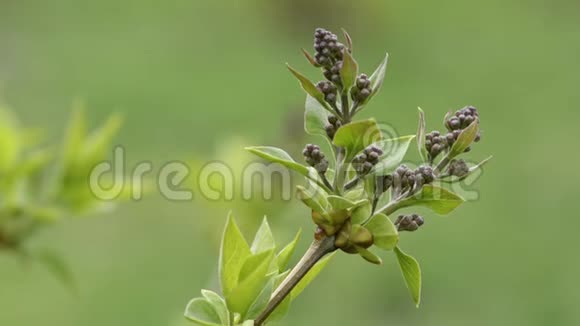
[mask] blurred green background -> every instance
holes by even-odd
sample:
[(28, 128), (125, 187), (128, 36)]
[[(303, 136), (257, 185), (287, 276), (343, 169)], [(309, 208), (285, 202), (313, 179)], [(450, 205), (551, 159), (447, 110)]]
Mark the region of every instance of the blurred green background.
[[(127, 121), (117, 142), (127, 148), (129, 162), (151, 160), (158, 166), (171, 160), (243, 162), (243, 145), (260, 144), (284, 146), (296, 154), (306, 141), (301, 126), (303, 94), (284, 66), (285, 61), (318, 79), (298, 50), (311, 47), (313, 28), (321, 26), (337, 31), (344, 26), (355, 39), (355, 54), (364, 71), (370, 73), (388, 50), (390, 61), (384, 89), (364, 113), (394, 125), (401, 134), (415, 133), (418, 105), (426, 111), (429, 129), (440, 128), (444, 112), (472, 103), (481, 110), (484, 135), (471, 157), (476, 160), (495, 155), (477, 184), (480, 197), (446, 218), (428, 215), (428, 227), (413, 236), (404, 235), (402, 246), (421, 261), (424, 277), (423, 305), (418, 311), (412, 304), (393, 258), (388, 255), (382, 268), (363, 263), (360, 258), (340, 255), (293, 307), (283, 325), (580, 325), (579, 284), (577, 188), (579, 177), (576, 127), (580, 121), (580, 2), (572, 0), (454, 1), (307, 1), (143, 1), (1, 0), (0, 5), (0, 97), (13, 108), (27, 126), (45, 127), (54, 140), (61, 136), (74, 98), (85, 99), (94, 125), (113, 112), (124, 112)], [(278, 237), (286, 242), (300, 226), (305, 230), (300, 252), (307, 247), (312, 229), (307, 210), (296, 203), (205, 202), (197, 190), (193, 203), (173, 203), (154, 193), (143, 201), (123, 204), (112, 215), (70, 220), (44, 232), (34, 245), (56, 249), (68, 261), (77, 279), (79, 294), (73, 295), (39, 265), (23, 265), (12, 256), (0, 255), (0, 325), (86, 325), (186, 325), (181, 316), (188, 299), (198, 296), (200, 288), (216, 288), (217, 241), (228, 210), (233, 208), (249, 239), (259, 218), (267, 213)]]

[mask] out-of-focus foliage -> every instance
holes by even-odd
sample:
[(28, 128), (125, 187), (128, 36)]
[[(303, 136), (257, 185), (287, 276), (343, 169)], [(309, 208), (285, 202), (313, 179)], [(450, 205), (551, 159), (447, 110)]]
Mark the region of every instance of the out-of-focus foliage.
[(118, 116), (113, 116), (98, 130), (88, 134), (88, 128), (83, 109), (78, 108), (73, 111), (73, 117), (64, 136), (63, 145), (46, 144), (40, 132), (24, 128), (12, 111), (4, 107), (0, 107), (0, 254), (7, 250), (16, 252), (24, 256), (29, 256), (45, 263), (60, 278), (64, 280), (71, 278), (65, 264), (53, 253), (42, 251), (34, 252), (25, 245), (29, 238), (45, 227), (69, 216), (82, 216), (96, 212), (112, 203), (103, 201), (94, 194), (89, 186), (89, 179), (92, 169), (108, 157), (113, 139), (119, 128), (121, 121)]

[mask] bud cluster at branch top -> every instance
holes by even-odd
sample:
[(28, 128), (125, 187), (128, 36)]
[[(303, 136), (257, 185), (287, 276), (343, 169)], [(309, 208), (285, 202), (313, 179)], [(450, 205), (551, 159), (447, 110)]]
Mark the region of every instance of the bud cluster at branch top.
[[(479, 119), (479, 114), (476, 108), (472, 106), (467, 106), (455, 112), (455, 114), (447, 119), (446, 118), (445, 125), (449, 132), (446, 137), (449, 148), (457, 140), (461, 132), (462, 131), (474, 122)], [(474, 141), (479, 142), (482, 136), (478, 133), (478, 134)], [(470, 150), (469, 147), (466, 152)]]
[[(445, 135), (436, 130), (429, 133), (425, 136), (425, 148), (429, 156), (430, 161), (433, 161), (441, 153), (450, 149), (457, 140), (462, 131), (474, 122), (480, 118), (477, 110), (474, 106), (468, 106), (455, 112), (455, 114), (449, 116), (445, 121), (445, 126), (448, 131)], [(479, 142), (481, 138), (479, 132), (474, 141), (475, 142)], [(468, 147), (464, 152), (468, 152), (472, 149)]]
[(341, 61), (343, 57), (343, 53), (344, 45), (338, 41), (338, 37), (331, 32), (322, 28), (316, 28), (314, 35), (314, 39), (315, 59), (318, 64), (324, 67), (329, 67), (333, 65), (336, 61)]

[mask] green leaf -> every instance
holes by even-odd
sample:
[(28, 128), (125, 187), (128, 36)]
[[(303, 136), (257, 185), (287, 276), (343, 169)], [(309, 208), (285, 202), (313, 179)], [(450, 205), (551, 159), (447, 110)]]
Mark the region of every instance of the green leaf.
[(229, 325), (229, 312), (225, 300), (215, 292), (208, 290), (202, 290), (201, 292), (203, 296), (213, 307), (215, 311), (218, 315), (222, 325)]
[(226, 298), (230, 295), (233, 290), (238, 286), (239, 274), (247, 258), (251, 256), (251, 251), (246, 241), (240, 231), (231, 213), (229, 214), (223, 237), (220, 252), (219, 274), (222, 292)]
[(270, 277), (267, 277), (268, 271), (274, 257), (274, 251), (270, 250), (248, 257), (246, 260), (240, 272), (239, 279), (239, 284), (226, 299), (227, 305), (230, 311), (237, 312), (244, 318), (252, 304), (259, 295), (265, 285), (266, 285)]
[(302, 186), (297, 186), (297, 198), (314, 211), (323, 215), (327, 214), (327, 209), (328, 204), (323, 196), (318, 195), (313, 193)]
[(306, 98), (305, 109), (305, 130), (308, 134), (313, 135), (320, 135), (326, 138), (327, 134), (326, 135), (325, 127), (328, 123), (328, 117), (329, 115), (326, 110), (316, 99), (309, 95), (308, 94)]
[(377, 265), (381, 265), (383, 264), (382, 259), (375, 254), (370, 251), (370, 250), (357, 246), (355, 246), (356, 250), (358, 251), (359, 255), (367, 261), (373, 264)]
[(117, 134), (123, 122), (123, 118), (118, 114), (114, 114), (98, 129), (91, 133), (84, 144), (81, 151), (84, 163), (91, 166), (106, 158), (107, 156), (114, 138)]
[(309, 63), (315, 67), (319, 68), (320, 66), (308, 51), (302, 48), (302, 52), (306, 58)]
[(342, 80), (343, 92), (344, 94), (348, 94), (349, 90), (354, 84), (356, 80), (358, 73), (358, 64), (349, 51), (345, 48), (343, 51), (343, 62), (340, 74)]
[(366, 203), (354, 209), (351, 214), (351, 222), (354, 224), (363, 224), (371, 215), (372, 210), (372, 206), (370, 202), (368, 200)]
[(82, 102), (75, 102), (73, 110), (67, 130), (65, 134), (65, 138), (63, 161), (65, 169), (70, 169), (75, 165), (83, 147), (87, 134), (87, 130), (85, 112)]
[(449, 158), (453, 158), (465, 152), (466, 149), (473, 143), (476, 138), (479, 131), (479, 120), (477, 119), (473, 122), (466, 128), (461, 132), (457, 140), (453, 145), (448, 155)]
[(336, 252), (331, 254), (330, 254), (325, 257), (318, 262), (305, 276), (297, 285), (292, 291), (291, 294), (292, 301), (294, 301), (305, 289), (320, 273), (328, 264), (334, 256)]
[(456, 194), (446, 189), (431, 185), (425, 185), (420, 192), (413, 196), (400, 202), (397, 206), (397, 208), (416, 206), (423, 206), (429, 208), (438, 214), (442, 215), (446, 215), (450, 213), (466, 201), (463, 198)]
[(188, 303), (184, 316), (189, 320), (199, 325), (210, 326), (218, 326), (227, 325), (222, 322), (219, 314), (211, 303), (207, 299), (201, 298), (195, 298)]
[(420, 305), (421, 297), (421, 272), (420, 267), (416, 259), (408, 255), (401, 251), (399, 247), (395, 247), (395, 251), (399, 265), (407, 286), (414, 301), (417, 307)]
[(371, 82), (372, 91), (371, 95), (369, 99), (375, 96), (380, 90), (384, 80), (386, 73), (387, 66), (388, 62), (388, 54), (387, 52), (384, 59), (381, 63), (369, 78)]
[(296, 235), (293, 241), (289, 243), (286, 247), (279, 252), (277, 256), (277, 262), (279, 270), (281, 274), (288, 266), (290, 260), (295, 251), (297, 245), (301, 236), (302, 230), (300, 230)]
[(347, 199), (346, 198), (334, 195), (328, 195), (327, 199), (329, 203), (335, 210), (339, 210), (350, 209), (358, 205), (354, 202)]
[(420, 107), (418, 108), (419, 114), (419, 124), (417, 134), (417, 142), (418, 148), (421, 158), (423, 162), (427, 162), (428, 160), (428, 155), (425, 144), (426, 136), (426, 126), (425, 115), (422, 109)]
[(342, 30), (346, 43), (346, 45), (350, 52), (352, 53), (353, 49), (353, 44), (352, 39), (348, 32), (343, 28), (340, 30)]
[(292, 74), (298, 79), (302, 87), (307, 94), (311, 96), (319, 102), (321, 106), (331, 113), (333, 112), (328, 103), (325, 101), (323, 93), (306, 77), (297, 71), (287, 64), (287, 67)]
[(379, 176), (385, 175), (389, 173), (398, 166), (403, 160), (408, 150), (409, 146), (412, 141), (417, 136), (413, 135), (398, 138), (379, 141), (375, 145), (383, 150), (383, 155), (380, 157), (379, 162), (374, 168), (372, 173)]
[(0, 107), (0, 172), (6, 172), (13, 168), (17, 162), (22, 150), (21, 137), (17, 120), (11, 112), (4, 108)]
[(395, 226), (387, 216), (383, 214), (375, 214), (369, 221), (365, 226), (373, 235), (374, 245), (382, 249), (389, 251), (394, 249), (398, 243), (399, 237), (398, 231)]
[(53, 157), (53, 153), (47, 149), (37, 150), (32, 153), (19, 164), (16, 169), (13, 173), (17, 176), (25, 176), (37, 174), (39, 171), (47, 166)]
[(265, 146), (257, 146), (253, 147), (246, 147), (245, 149), (250, 152), (266, 160), (271, 162), (280, 164), (306, 177), (315, 182), (319, 186), (326, 190), (328, 190), (320, 181), (314, 169), (305, 166), (295, 162), (289, 154), (283, 150), (275, 147)]
[(246, 315), (246, 318), (257, 318), (267, 305), (269, 301), (274, 290), (274, 277), (270, 277), (270, 278), (260, 293), (252, 303)]
[(274, 238), (269, 225), (266, 217), (265, 216), (260, 227), (256, 234), (256, 235), (252, 244), (251, 250), (253, 254), (255, 254), (269, 250), (273, 249), (276, 247)]
[(345, 147), (347, 154), (347, 161), (349, 161), (358, 153), (363, 150), (368, 146), (378, 141), (382, 136), (376, 121), (373, 119), (368, 119), (354, 122), (340, 127), (337, 131), (334, 138), (334, 143), (336, 146)]

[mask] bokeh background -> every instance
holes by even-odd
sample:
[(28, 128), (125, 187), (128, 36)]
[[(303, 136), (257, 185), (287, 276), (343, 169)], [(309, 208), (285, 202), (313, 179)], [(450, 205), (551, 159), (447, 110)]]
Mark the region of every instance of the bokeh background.
[[(424, 282), (423, 304), (417, 311), (411, 302), (393, 257), (385, 256), (385, 266), (377, 267), (341, 254), (294, 306), (284, 325), (580, 325), (579, 259), (577, 185), (580, 178), (577, 127), (580, 122), (580, 2), (572, 0), (407, 1), (321, 1), (299, 0), (263, 1), (143, 1), (1, 0), (0, 5), (0, 96), (28, 126), (45, 128), (52, 139), (61, 138), (74, 98), (83, 98), (94, 126), (114, 111), (125, 113), (126, 122), (117, 142), (127, 148), (130, 162), (150, 160), (158, 167), (171, 159), (198, 162), (221, 160), (240, 165), (247, 159), (241, 148), (249, 144), (283, 145), (295, 155), (308, 139), (302, 133), (301, 120), (304, 95), (283, 65), (288, 61), (314, 79), (318, 77), (298, 51), (311, 46), (314, 27), (347, 28), (355, 41), (355, 54), (363, 70), (370, 73), (388, 50), (391, 59), (384, 88), (365, 113), (393, 125), (403, 134), (415, 133), (418, 105), (426, 111), (429, 129), (439, 128), (445, 111), (473, 103), (481, 110), (484, 135), (471, 157), (475, 160), (495, 155), (476, 186), (480, 196), (448, 217), (428, 216), (428, 226), (420, 233), (404, 236), (402, 246), (422, 262)], [(262, 216), (269, 215), (276, 235), (286, 242), (300, 226), (306, 231), (298, 251), (306, 249), (312, 229), (307, 210), (296, 203), (264, 202), (206, 202), (197, 190), (193, 203), (169, 202), (153, 191), (144, 201), (124, 203), (114, 213), (82, 219), (71, 219), (40, 234), (33, 245), (55, 249), (67, 260), (77, 279), (78, 294), (71, 293), (40, 266), (23, 265), (11, 256), (0, 255), (0, 325), (72, 325), (183, 326), (182, 312), (189, 299), (198, 295), (201, 288), (215, 288), (217, 244), (226, 213), (233, 208), (248, 239)], [(409, 157), (417, 160), (416, 150)]]

